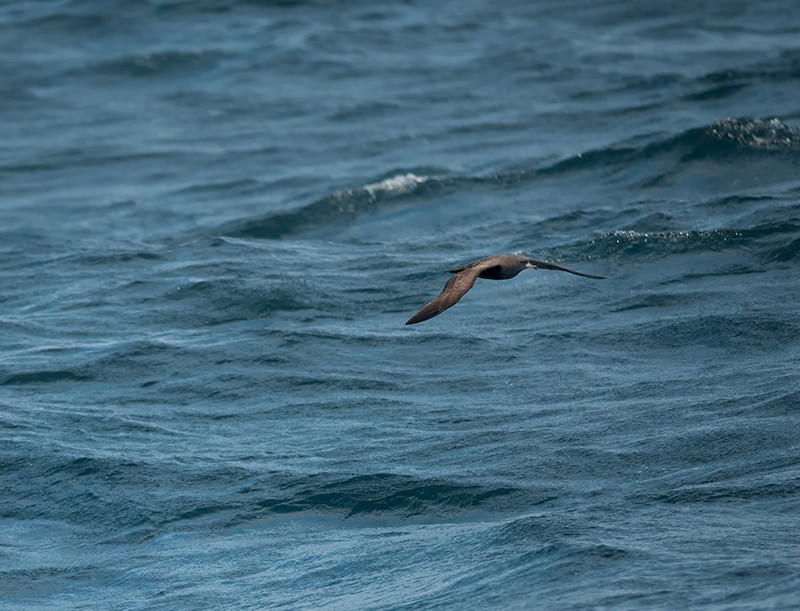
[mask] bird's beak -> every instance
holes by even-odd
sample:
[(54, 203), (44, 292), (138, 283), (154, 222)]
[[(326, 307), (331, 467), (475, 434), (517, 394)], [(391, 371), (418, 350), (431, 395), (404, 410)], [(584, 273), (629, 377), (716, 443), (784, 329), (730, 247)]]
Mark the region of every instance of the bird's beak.
[(529, 261), (527, 261), (525, 265), (526, 268), (534, 269), (538, 269), (538, 267), (536, 265)]

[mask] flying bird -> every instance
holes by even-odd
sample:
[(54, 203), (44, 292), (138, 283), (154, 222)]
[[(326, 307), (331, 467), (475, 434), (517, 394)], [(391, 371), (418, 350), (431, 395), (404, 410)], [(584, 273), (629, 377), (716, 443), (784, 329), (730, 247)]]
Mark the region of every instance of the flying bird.
[(406, 322), (406, 325), (422, 322), (440, 314), (457, 303), (473, 286), (478, 277), (493, 280), (503, 280), (513, 278), (525, 269), (542, 269), (562, 271), (576, 275), (596, 279), (602, 279), (606, 277), (575, 271), (553, 263), (529, 258), (521, 255), (494, 255), (467, 264), (459, 268), (449, 271), (455, 275), (449, 279), (441, 293), (434, 299), (428, 303)]

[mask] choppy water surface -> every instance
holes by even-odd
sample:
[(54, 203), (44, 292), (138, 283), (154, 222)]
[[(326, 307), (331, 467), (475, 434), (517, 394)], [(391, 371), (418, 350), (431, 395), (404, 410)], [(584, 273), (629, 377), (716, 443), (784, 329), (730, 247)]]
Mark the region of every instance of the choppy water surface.
[[(18, 2), (0, 8), (0, 112), (0, 594), (8, 608), (793, 608), (800, 589), (800, 383), (800, 289), (800, 13), (794, 2), (724, 3), (484, 2), (157, 2)], [(407, 328), (403, 322), (441, 289), (449, 269), (488, 254), (515, 251), (609, 277), (602, 282), (539, 270), (502, 283), (480, 280), (458, 305), (433, 320)]]

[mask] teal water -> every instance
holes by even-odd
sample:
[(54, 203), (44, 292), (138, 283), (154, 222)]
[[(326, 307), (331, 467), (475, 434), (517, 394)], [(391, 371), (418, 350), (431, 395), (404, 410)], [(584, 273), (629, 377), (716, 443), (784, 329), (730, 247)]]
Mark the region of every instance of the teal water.
[[(1, 7), (0, 171), (0, 601), (12, 609), (97, 608), (397, 608), (793, 608), (800, 585), (800, 479), (798, 262), (800, 258), (800, 19), (794, 3), (509, 2), (454, 3), (270, 2), (54, 2)], [(547, 271), (528, 271), (507, 282), (479, 281), (457, 306), (427, 322), (407, 328), (404, 321), (442, 289), (448, 270), (487, 254), (521, 252), (609, 278), (601, 282)]]

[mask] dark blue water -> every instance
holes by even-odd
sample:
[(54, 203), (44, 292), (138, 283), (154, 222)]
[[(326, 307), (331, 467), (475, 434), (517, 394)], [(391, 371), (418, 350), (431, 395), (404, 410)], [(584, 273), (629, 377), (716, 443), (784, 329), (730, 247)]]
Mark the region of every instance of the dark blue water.
[[(8, 609), (516, 608), (521, 609), (642, 608), (791, 609), (800, 601), (800, 11), (795, 0), (759, 2), (519, 1), (509, 2), (117, 1), (60, 0), (0, 6), (0, 602)], [(403, 323), (444, 285), (450, 269), (486, 255), (517, 252), (609, 277), (600, 282), (549, 271), (528, 271), (505, 283), (480, 280), (456, 307), (418, 326)]]

